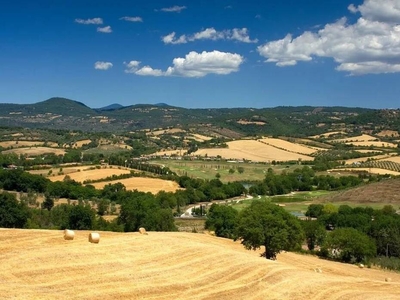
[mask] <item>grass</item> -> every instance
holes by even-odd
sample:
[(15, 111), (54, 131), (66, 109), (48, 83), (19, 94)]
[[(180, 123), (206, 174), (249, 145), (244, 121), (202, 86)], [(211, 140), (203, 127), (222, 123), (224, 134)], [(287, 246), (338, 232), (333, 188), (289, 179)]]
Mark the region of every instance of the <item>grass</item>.
[[(251, 181), (264, 179), (266, 171), (271, 168), (278, 174), (284, 171), (290, 172), (301, 166), (297, 165), (276, 165), (256, 163), (231, 163), (224, 161), (189, 161), (167, 160), (153, 160), (152, 163), (163, 165), (169, 168), (180, 176), (186, 175), (190, 177), (210, 180), (215, 179), (218, 172), (221, 176), (220, 179), (222, 182), (243, 181)], [(244, 171), (241, 175), (236, 168), (242, 167)], [(236, 171), (233, 173), (229, 172), (230, 168)]]

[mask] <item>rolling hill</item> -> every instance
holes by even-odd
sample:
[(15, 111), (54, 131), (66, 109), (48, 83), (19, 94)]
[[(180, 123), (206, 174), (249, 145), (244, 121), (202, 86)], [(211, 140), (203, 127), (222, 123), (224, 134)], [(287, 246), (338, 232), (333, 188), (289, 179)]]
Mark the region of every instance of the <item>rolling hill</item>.
[(398, 110), (377, 110), (361, 108), (331, 107), (312, 107), (308, 106), (264, 108), (225, 108), (191, 109), (176, 107), (163, 103), (153, 105), (145, 104), (137, 104), (126, 106), (115, 104), (98, 109), (93, 109), (78, 101), (58, 97), (32, 104), (14, 104), (0, 103), (0, 126), (8, 126), (30, 128), (45, 128), (75, 130), (94, 132), (106, 131), (111, 132), (172, 127), (188, 128), (197, 126), (201, 132), (205, 134), (209, 131), (218, 131), (229, 130), (236, 133), (233, 137), (251, 135), (251, 136), (260, 135), (309, 136), (322, 134), (334, 130), (341, 130), (344, 123), (349, 129), (360, 130), (371, 130), (376, 129), (397, 131), (400, 126), (400, 114)]
[(259, 257), (259, 251), (247, 251), (240, 244), (227, 239), (218, 238), (204, 234), (150, 232), (149, 234), (100, 232), (100, 244), (88, 243), (88, 231), (75, 231), (75, 240), (69, 241), (63, 240), (63, 231), (0, 229), (0, 261), (2, 266), (0, 292), (0, 299), (256, 299), (397, 299), (400, 292), (400, 274), (374, 269), (361, 269), (356, 266), (321, 260), (315, 257), (289, 253), (280, 254), (277, 261), (270, 261)]
[(387, 179), (379, 182), (373, 183), (368, 184), (346, 190), (333, 193), (320, 197), (319, 200), (330, 202), (352, 202), (361, 203), (381, 203), (396, 204), (400, 204), (400, 178), (396, 178), (392, 179)]

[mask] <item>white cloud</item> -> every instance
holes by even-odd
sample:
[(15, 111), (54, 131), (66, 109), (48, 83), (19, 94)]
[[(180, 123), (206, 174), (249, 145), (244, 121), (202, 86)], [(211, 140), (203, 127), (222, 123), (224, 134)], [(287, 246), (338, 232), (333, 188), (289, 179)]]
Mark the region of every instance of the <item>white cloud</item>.
[(165, 8), (161, 8), (161, 11), (166, 12), (176, 12), (180, 13), (180, 12), (188, 7), (184, 6), (178, 6), (174, 5), (176, 6)]
[(353, 4), (351, 4), (348, 6), (348, 10), (353, 13), (357, 13), (358, 11), (357, 7)]
[(363, 4), (356, 7), (351, 4), (348, 8), (353, 14), (360, 11), (361, 15), (355, 24), (348, 24), (345, 17), (333, 23), (327, 24), (316, 32), (307, 31), (299, 36), (294, 38), (289, 34), (283, 39), (268, 42), (256, 48), (260, 55), (266, 58), (266, 62), (274, 63), (278, 66), (292, 66), (301, 61), (311, 61), (316, 57), (322, 57), (333, 58), (338, 64), (337, 70), (348, 72), (353, 75), (388, 73), (400, 72), (400, 24), (400, 0), (365, 0)]
[(186, 55), (185, 58), (175, 58), (173, 61), (173, 66), (169, 67), (165, 72), (159, 69), (154, 69), (148, 65), (139, 69), (140, 61), (132, 61), (128, 63), (125, 63), (127, 69), (124, 71), (127, 73), (132, 73), (143, 76), (170, 76), (193, 77), (203, 77), (209, 74), (215, 74), (226, 75), (239, 70), (239, 66), (244, 62), (244, 58), (238, 54), (226, 52), (215, 51), (209, 52), (203, 51), (201, 54), (193, 51)]
[(357, 9), (363, 17), (372, 21), (376, 21), (394, 23), (400, 23), (400, 0), (365, 0), (363, 4), (357, 7)]
[(165, 44), (179, 44), (196, 41), (197, 40), (234, 40), (246, 43), (257, 43), (258, 41), (257, 39), (251, 40), (249, 36), (247, 28), (236, 28), (229, 30), (218, 31), (211, 27), (212, 28), (207, 28), (199, 32), (195, 33), (191, 35), (182, 35), (176, 38), (176, 34), (177, 33), (173, 32), (161, 38)]
[(107, 70), (113, 67), (113, 64), (110, 62), (97, 61), (96, 63), (95, 61), (94, 68), (97, 70)]
[(135, 74), (143, 76), (154, 76), (159, 77), (157, 76), (162, 76), (164, 75), (163, 71), (158, 69), (154, 69), (149, 66), (146, 66), (139, 69), (135, 72)]
[(111, 27), (110, 26), (106, 26), (104, 27), (99, 27), (97, 28), (97, 32), (107, 33), (111, 33), (112, 31)]
[(124, 71), (127, 73), (135, 73), (135, 72), (138, 68), (140, 64), (140, 61), (137, 61), (133, 60), (135, 61), (131, 61), (128, 63), (124, 62), (124, 65), (125, 63), (127, 69)]
[(208, 74), (218, 74), (225, 75), (239, 70), (239, 66), (243, 63), (244, 59), (241, 55), (227, 52), (222, 52), (214, 50), (215, 51), (209, 52), (203, 51), (201, 54), (193, 51), (186, 55), (185, 58), (175, 58), (173, 61), (173, 66), (168, 68), (166, 72), (166, 76), (200, 77), (206, 76)]
[(239, 28), (234, 28), (230, 33), (230, 37), (228, 34), (228, 39), (235, 40), (246, 43), (257, 43), (258, 41), (258, 39), (251, 40), (248, 34), (248, 30), (247, 28), (237, 29)]
[(162, 41), (166, 44), (178, 44), (187, 43), (187, 40), (185, 35), (181, 35), (179, 38), (175, 38), (176, 33), (174, 32), (173, 32), (169, 34), (163, 37), (162, 36)]
[(99, 25), (103, 24), (103, 19), (101, 18), (93, 18), (91, 19), (75, 19), (75, 22), (81, 24), (89, 25), (90, 24), (94, 24)]
[(121, 17), (120, 20), (123, 20), (131, 22), (143, 22), (143, 19), (140, 17), (135, 17), (123, 16), (125, 17)]

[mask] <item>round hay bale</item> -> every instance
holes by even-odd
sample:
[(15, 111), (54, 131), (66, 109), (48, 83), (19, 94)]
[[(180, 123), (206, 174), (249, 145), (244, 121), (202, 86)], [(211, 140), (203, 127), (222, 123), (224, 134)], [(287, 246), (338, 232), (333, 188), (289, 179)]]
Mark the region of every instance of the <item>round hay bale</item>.
[(73, 240), (75, 235), (74, 231), (66, 229), (64, 231), (64, 239), (67, 240)]
[(139, 229), (140, 234), (144, 235), (148, 235), (148, 233), (147, 233), (145, 228), (142, 227), (140, 228)]
[(359, 268), (364, 268), (364, 264), (359, 264)]
[(99, 233), (90, 233), (89, 236), (89, 242), (92, 243), (99, 243), (100, 237)]
[(387, 277), (386, 279), (385, 277), (385, 282), (391, 282), (393, 280), (391, 278)]

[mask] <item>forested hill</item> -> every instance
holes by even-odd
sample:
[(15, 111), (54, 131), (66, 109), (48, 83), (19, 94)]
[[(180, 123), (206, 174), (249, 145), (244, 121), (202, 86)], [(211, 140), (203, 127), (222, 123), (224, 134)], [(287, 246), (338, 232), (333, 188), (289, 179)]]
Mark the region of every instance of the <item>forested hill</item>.
[(400, 131), (400, 110), (377, 110), (362, 108), (330, 107), (312, 107), (308, 106), (264, 108), (259, 109), (251, 108), (231, 108), (189, 109), (170, 106), (166, 104), (147, 105), (139, 104), (128, 106), (113, 105), (104, 109), (93, 109), (80, 102), (62, 98), (52, 98), (47, 100), (33, 104), (0, 104), (0, 126), (17, 126), (29, 128), (44, 128), (116, 132), (121, 131), (173, 127), (189, 128), (201, 126), (203, 128), (211, 127), (228, 130), (241, 135), (256, 135), (260, 134), (298, 136), (319, 134), (339, 127), (344, 124), (363, 130), (390, 129)]

